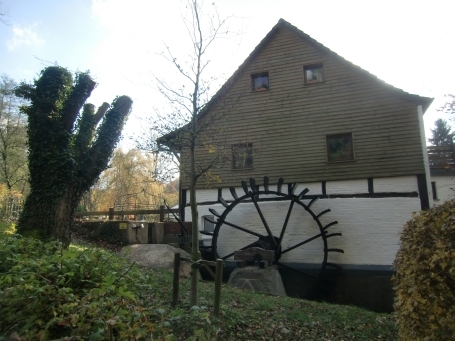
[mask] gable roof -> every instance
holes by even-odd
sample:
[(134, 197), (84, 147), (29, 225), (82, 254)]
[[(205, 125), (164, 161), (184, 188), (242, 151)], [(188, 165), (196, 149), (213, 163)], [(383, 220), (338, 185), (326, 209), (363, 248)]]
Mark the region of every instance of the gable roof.
[[(263, 49), (272, 38), (278, 30), (284, 28), (292, 31), (304, 39), (311, 42), (317, 47), (327, 53), (337, 57), (344, 62), (352, 66), (373, 80), (379, 82), (388, 87), (399, 96), (403, 96), (420, 104), (423, 108), (424, 113), (435, 99), (408, 93), (387, 83), (371, 73), (347, 60), (325, 46), (317, 41), (313, 38), (288, 22), (281, 18), (275, 26), (271, 30), (261, 41), (238, 68), (221, 87), (203, 108), (198, 115), (198, 119), (200, 118), (213, 107), (224, 94), (229, 90), (232, 85), (243, 73), (250, 63)], [(158, 141), (162, 143), (171, 139), (180, 131), (188, 127), (188, 124), (174, 131), (159, 138)]]

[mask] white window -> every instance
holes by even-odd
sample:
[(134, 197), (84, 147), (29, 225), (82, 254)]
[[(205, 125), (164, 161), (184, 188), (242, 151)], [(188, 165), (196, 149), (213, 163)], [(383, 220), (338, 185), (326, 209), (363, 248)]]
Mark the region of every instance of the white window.
[(268, 72), (264, 72), (264, 73), (255, 74), (251, 75), (252, 83), (252, 91), (261, 91), (268, 90), (269, 88), (269, 77)]
[(323, 68), (322, 64), (318, 64), (314, 65), (304, 66), (304, 78), (305, 84), (310, 84), (322, 82), (324, 81), (324, 77)]

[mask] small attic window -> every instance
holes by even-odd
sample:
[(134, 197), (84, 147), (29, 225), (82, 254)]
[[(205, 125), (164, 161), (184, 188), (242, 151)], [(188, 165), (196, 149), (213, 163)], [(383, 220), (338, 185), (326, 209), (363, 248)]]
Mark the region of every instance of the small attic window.
[(305, 84), (310, 84), (322, 82), (324, 81), (323, 65), (321, 64), (314, 64), (316, 65), (312, 65), (304, 66), (304, 78)]
[(262, 72), (264, 73), (260, 73), (251, 75), (252, 83), (252, 91), (261, 91), (268, 90), (269, 88), (269, 76), (268, 72)]

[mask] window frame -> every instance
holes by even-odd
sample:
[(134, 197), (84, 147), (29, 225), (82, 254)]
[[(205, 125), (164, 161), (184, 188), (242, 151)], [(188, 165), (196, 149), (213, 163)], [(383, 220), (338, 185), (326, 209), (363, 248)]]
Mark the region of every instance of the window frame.
[[(262, 72), (251, 74), (251, 91), (254, 92), (261, 92), (270, 90), (270, 78), (269, 73), (267, 70), (266, 72)], [(257, 89), (255, 86), (255, 79), (261, 77), (267, 77), (267, 88), (258, 87)]]
[[(304, 84), (306, 85), (310, 85), (314, 84), (323, 83), (325, 82), (325, 75), (323, 63), (313, 63), (315, 64), (311, 64), (305, 65), (303, 66), (304, 80)], [(314, 69), (316, 68), (320, 68), (322, 71), (322, 80), (318, 81), (318, 80), (313, 81), (309, 81), (307, 78), (307, 70)]]
[[(344, 132), (346, 133), (327, 134), (325, 138), (326, 140), (326, 157), (327, 163), (353, 162), (357, 159), (355, 159), (354, 146), (354, 142), (353, 133), (351, 132)], [(351, 157), (350, 159), (340, 160), (331, 160), (330, 157), (330, 145), (329, 140), (332, 139), (340, 138), (344, 138), (345, 137), (349, 137), (350, 139), (350, 153)]]
[[(253, 147), (253, 143), (251, 142), (247, 142), (245, 143), (235, 144), (231, 145), (232, 159), (231, 169), (234, 170), (241, 170), (252, 169), (254, 168)], [(242, 167), (235, 167), (237, 158), (236, 153), (239, 147), (245, 148), (246, 152), (247, 150), (247, 156), (246, 154), (245, 158), (251, 157), (251, 165)], [(249, 156), (248, 153), (248, 148), (250, 148), (251, 153)]]

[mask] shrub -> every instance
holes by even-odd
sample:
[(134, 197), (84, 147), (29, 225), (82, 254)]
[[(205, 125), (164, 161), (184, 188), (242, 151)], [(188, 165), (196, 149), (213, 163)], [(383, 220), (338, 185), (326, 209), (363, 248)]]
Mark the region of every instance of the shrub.
[(25, 340), (46, 340), (70, 336), (85, 340), (102, 340), (109, 339), (109, 333), (114, 334), (121, 340), (125, 339), (138, 340), (150, 333), (154, 329), (138, 300), (139, 291), (147, 294), (148, 275), (134, 266), (127, 264), (121, 257), (99, 249), (87, 249), (71, 247), (64, 251), (59, 244), (54, 242), (45, 244), (38, 240), (15, 235), (0, 241), (0, 335), (10, 335), (15, 332)]
[(427, 211), (423, 211), (405, 224), (401, 237), (401, 244), (395, 262), (396, 273), (393, 279), (396, 295), (394, 307), (396, 312), (400, 340), (452, 340), (455, 334), (455, 199)]
[(0, 239), (2, 239), (8, 237), (16, 232), (16, 228), (15, 223), (13, 223), (5, 221), (0, 221)]

